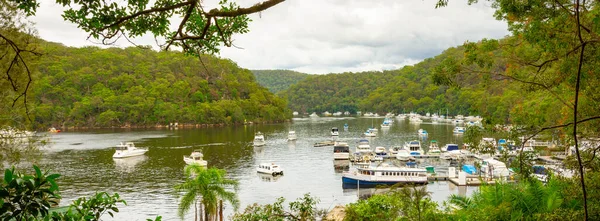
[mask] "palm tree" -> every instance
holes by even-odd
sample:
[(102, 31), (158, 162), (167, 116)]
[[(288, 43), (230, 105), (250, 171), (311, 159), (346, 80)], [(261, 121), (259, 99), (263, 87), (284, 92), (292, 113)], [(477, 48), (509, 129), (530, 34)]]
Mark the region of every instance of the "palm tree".
[[(213, 168), (207, 169), (199, 165), (192, 164), (185, 167), (186, 180), (184, 183), (176, 185), (175, 188), (179, 193), (183, 192), (185, 193), (181, 199), (178, 211), (178, 215), (183, 218), (184, 214), (194, 205), (195, 209), (198, 202), (200, 202), (200, 214), (204, 211), (205, 220), (214, 219), (216, 216), (218, 202), (224, 200), (230, 202), (236, 209), (239, 203), (236, 194), (238, 183), (236, 180), (227, 179), (225, 170)], [(233, 187), (234, 192), (231, 192), (226, 189)], [(197, 220), (198, 214), (196, 209), (195, 220)]]

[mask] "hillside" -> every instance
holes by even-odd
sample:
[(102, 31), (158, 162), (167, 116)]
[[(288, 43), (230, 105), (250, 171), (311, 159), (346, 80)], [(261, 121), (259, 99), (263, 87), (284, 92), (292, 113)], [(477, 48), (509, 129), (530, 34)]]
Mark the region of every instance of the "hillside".
[(277, 93), (284, 90), (288, 89), (292, 85), (308, 77), (310, 75), (303, 73), (297, 72), (289, 70), (251, 70), (255, 77), (257, 82), (264, 87), (266, 87), (270, 92)]
[(250, 71), (239, 67), (230, 60), (220, 59), (213, 56), (203, 55), (200, 61), (196, 58), (177, 52), (157, 52), (147, 49), (132, 47), (124, 49), (115, 48), (103, 49), (95, 47), (74, 48), (52, 43), (42, 43), (44, 55), (39, 62), (31, 96), (35, 102), (32, 112), (35, 118), (35, 122), (42, 126), (77, 127), (143, 126), (151, 126), (173, 122), (192, 124), (225, 124), (242, 123), (246, 121), (281, 121), (291, 117), (291, 113), (286, 107), (286, 102), (259, 85)]

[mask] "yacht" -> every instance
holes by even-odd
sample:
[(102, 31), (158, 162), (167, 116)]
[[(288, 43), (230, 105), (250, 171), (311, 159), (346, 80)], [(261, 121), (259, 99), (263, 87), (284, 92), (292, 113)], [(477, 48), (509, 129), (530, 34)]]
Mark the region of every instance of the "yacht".
[(331, 130), (331, 136), (339, 136), (339, 131), (337, 127), (333, 127)]
[(113, 153), (113, 158), (123, 158), (137, 156), (145, 154), (148, 150), (146, 149), (140, 149), (136, 148), (133, 142), (128, 142), (124, 143), (122, 142), (116, 146), (115, 150), (116, 150), (114, 154)]
[(437, 155), (441, 154), (441, 151), (438, 145), (436, 140), (432, 140), (430, 143), (428, 151), (429, 156), (430, 155)]
[(459, 148), (458, 144), (446, 144), (445, 146), (441, 148), (442, 153), (443, 152), (446, 152), (455, 150), (459, 150)]
[(295, 131), (289, 131), (288, 134), (288, 141), (293, 141), (297, 140), (297, 137)]
[(389, 166), (377, 166), (379, 167), (370, 166), (365, 168), (359, 168), (355, 171), (347, 172), (342, 175), (342, 183), (348, 185), (358, 185), (359, 189), (362, 186), (391, 185), (400, 183), (409, 184), (426, 184), (428, 181), (426, 169), (420, 168), (413, 168)]
[(258, 173), (269, 174), (273, 175), (274, 176), (280, 174), (278, 175), (283, 175), (283, 170), (280, 166), (273, 163), (262, 163), (258, 165), (257, 170)]
[(371, 148), (369, 144), (369, 141), (365, 139), (361, 139), (359, 142), (359, 144), (356, 148), (356, 153), (369, 154), (373, 153), (372, 152)]
[(350, 155), (349, 146), (347, 143), (341, 142), (336, 142), (334, 146), (333, 154), (334, 160), (348, 160)]
[(376, 155), (381, 155), (379, 156), (387, 155), (386, 148), (381, 146), (377, 146), (379, 147), (376, 147), (374, 152), (375, 152)]
[(191, 153), (190, 156), (185, 156), (183, 157), (184, 161), (187, 165), (196, 164), (200, 165), (201, 166), (207, 166), (207, 161), (203, 160), (203, 154), (199, 151), (196, 150)]
[(410, 153), (410, 155), (422, 155), (421, 145), (420, 141), (416, 140), (414, 140), (405, 144), (406, 146), (405, 150), (406, 148)]
[(263, 134), (261, 132), (257, 132), (255, 135), (255, 137), (253, 143), (254, 146), (262, 146), (266, 145), (265, 139)]
[(401, 161), (407, 161), (415, 158), (413, 156), (412, 157), (409, 151), (405, 149), (399, 149), (396, 154), (396, 159), (400, 160)]
[(456, 134), (463, 134), (465, 132), (465, 128), (463, 127), (456, 127), (453, 129), (453, 133)]

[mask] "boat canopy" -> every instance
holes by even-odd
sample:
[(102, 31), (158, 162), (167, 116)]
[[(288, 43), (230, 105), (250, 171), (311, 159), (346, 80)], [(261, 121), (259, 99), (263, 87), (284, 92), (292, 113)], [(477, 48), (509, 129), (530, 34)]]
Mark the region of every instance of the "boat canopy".
[(476, 168), (472, 165), (463, 165), (462, 170), (467, 173), (472, 175), (476, 173), (477, 172)]
[(454, 144), (448, 144), (447, 147), (446, 151), (448, 151), (459, 150), (459, 149), (458, 145)]

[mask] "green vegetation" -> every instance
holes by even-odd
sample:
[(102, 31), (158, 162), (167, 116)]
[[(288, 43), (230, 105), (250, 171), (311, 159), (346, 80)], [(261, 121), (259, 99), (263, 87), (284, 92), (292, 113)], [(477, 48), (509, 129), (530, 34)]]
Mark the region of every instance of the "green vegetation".
[(261, 85), (269, 89), (273, 93), (277, 93), (284, 90), (288, 89), (292, 85), (310, 76), (307, 74), (289, 70), (251, 70), (255, 77), (257, 82)]
[(201, 61), (178, 52), (156, 52), (143, 48), (109, 49), (101, 49), (94, 47), (72, 48), (53, 43), (45, 43), (43, 49), (45, 54), (38, 63), (39, 73), (34, 74), (35, 80), (31, 96), (35, 102), (31, 109), (35, 122), (44, 127), (54, 126), (67, 127), (151, 126), (173, 122), (193, 124), (226, 124), (243, 123), (247, 121), (281, 121), (291, 117), (291, 112), (286, 109), (286, 103), (256, 83), (250, 71), (240, 68), (234, 62), (205, 55), (200, 57)]
[(306, 194), (301, 198), (299, 198), (295, 201), (289, 203), (288, 207), (290, 211), (286, 211), (283, 205), (285, 199), (282, 197), (278, 198), (276, 202), (272, 204), (262, 205), (254, 204), (249, 206), (241, 213), (236, 213), (231, 219), (235, 221), (269, 221), (273, 220), (280, 221), (306, 221), (315, 220), (319, 215), (323, 215), (315, 207), (319, 200), (316, 198), (310, 196), (310, 194)]

